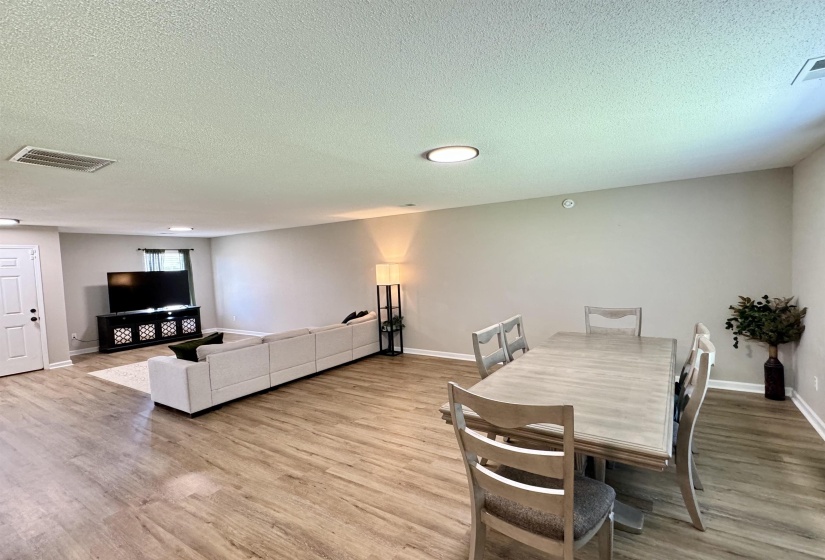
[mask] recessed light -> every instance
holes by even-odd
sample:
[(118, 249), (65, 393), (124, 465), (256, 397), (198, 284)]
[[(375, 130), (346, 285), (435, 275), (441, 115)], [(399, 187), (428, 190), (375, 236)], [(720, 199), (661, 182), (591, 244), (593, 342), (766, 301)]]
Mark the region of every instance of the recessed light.
[(167, 228), (171, 231), (176, 232), (186, 232), (191, 231), (194, 229), (191, 227), (175, 226), (177, 227), (173, 227)]
[(434, 149), (425, 154), (428, 160), (439, 163), (452, 163), (465, 161), (473, 159), (479, 155), (479, 149), (469, 146), (447, 146)]
[(565, 209), (570, 209), (574, 207), (575, 205), (575, 201), (571, 199), (567, 199), (563, 200), (562, 205)]
[(18, 225), (21, 221), (17, 219), (4, 218), (0, 218), (0, 225), (6, 226), (7, 225)]

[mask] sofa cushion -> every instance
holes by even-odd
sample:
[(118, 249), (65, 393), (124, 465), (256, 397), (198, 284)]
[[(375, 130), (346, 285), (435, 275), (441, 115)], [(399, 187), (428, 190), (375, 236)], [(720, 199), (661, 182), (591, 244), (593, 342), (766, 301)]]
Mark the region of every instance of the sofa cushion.
[(197, 349), (202, 346), (209, 345), (220, 345), (223, 341), (223, 333), (217, 332), (200, 339), (191, 340), (168, 346), (175, 354), (176, 358), (196, 362), (198, 361)]
[(342, 324), (346, 324), (349, 321), (357, 317), (357, 312), (355, 311), (353, 311), (345, 317), (345, 318), (342, 322)]
[(261, 338), (257, 337), (247, 338), (239, 341), (225, 343), (220, 345), (204, 346), (199, 347), (196, 349), (198, 361), (205, 361), (207, 356), (214, 354), (226, 352), (243, 348), (262, 344)]
[(329, 325), (321, 327), (311, 327), (308, 329), (310, 333), (317, 333), (342, 328), (343, 328), (347, 325), (341, 324), (332, 324), (334, 325)]
[(352, 325), (361, 323), (376, 319), (378, 317), (374, 311), (370, 311), (370, 312), (363, 316), (358, 318), (353, 319), (346, 324)]
[(301, 329), (296, 329), (268, 335), (262, 338), (262, 343), (269, 343), (296, 337), (304, 335), (309, 334), (310, 330), (307, 328), (299, 328)]

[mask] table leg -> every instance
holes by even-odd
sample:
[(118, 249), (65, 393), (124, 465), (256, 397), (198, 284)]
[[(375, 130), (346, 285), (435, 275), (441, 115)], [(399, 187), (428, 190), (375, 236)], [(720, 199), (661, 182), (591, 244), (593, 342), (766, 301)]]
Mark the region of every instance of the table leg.
[[(644, 520), (644, 513), (640, 510), (616, 500), (614, 506), (615, 529), (632, 534), (641, 534), (643, 530)], [(595, 466), (595, 479), (605, 482), (606, 460), (594, 456)]]

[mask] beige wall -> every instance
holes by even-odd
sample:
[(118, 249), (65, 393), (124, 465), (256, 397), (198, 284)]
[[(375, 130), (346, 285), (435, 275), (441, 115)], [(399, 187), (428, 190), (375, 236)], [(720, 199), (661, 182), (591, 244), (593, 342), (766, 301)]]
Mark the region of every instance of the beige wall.
[(574, 210), (561, 208), (562, 196), (218, 238), (212, 242), (219, 327), (261, 331), (271, 331), (340, 321), (352, 309), (375, 308), (374, 263), (402, 262), (406, 347), (469, 354), (471, 332), (520, 312), (524, 315), (528, 339), (537, 342), (560, 330), (583, 331), (583, 305), (644, 307), (643, 335), (679, 338), (680, 359), (684, 358), (693, 324), (703, 320), (711, 330), (719, 352), (714, 378), (761, 384), (766, 349), (745, 343), (737, 352), (724, 325), (728, 307), (740, 295), (789, 294), (791, 287), (792, 172), (788, 168), (577, 194)]
[[(825, 419), (825, 319), (825, 145), (817, 151), (794, 167), (793, 238), (793, 293), (798, 296), (800, 305), (808, 307), (805, 332), (797, 347), (794, 366), (799, 373), (794, 387), (801, 397), (817, 414), (821, 419)], [(819, 387), (818, 392), (814, 387), (814, 376), (818, 377)]]
[(82, 234), (60, 233), (62, 253), (67, 318), (68, 322), (67, 337), (76, 332), (80, 338), (94, 342), (70, 341), (72, 350), (97, 347), (97, 332), (96, 315), (109, 312), (107, 286), (107, 272), (144, 270), (143, 254), (138, 248), (180, 249), (193, 248), (192, 258), (196, 303), (201, 306), (201, 318), (204, 329), (216, 327), (210, 239), (196, 238)]
[(66, 326), (66, 312), (63, 289), (63, 278), (60, 239), (56, 228), (34, 227), (15, 227), (11, 228), (0, 228), (0, 245), (39, 245), (40, 262), (45, 312), (45, 318), (48, 347), (48, 360), (44, 357), (44, 363), (56, 364), (69, 360), (69, 350)]

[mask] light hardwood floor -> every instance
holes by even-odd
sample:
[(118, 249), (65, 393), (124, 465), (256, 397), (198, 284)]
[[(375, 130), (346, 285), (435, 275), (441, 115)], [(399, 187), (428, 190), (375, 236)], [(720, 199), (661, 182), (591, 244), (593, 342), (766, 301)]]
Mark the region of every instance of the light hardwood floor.
[[(467, 387), (479, 380), (475, 364), (419, 356), (373, 357), (239, 401), (194, 419), (154, 406), (148, 396), (85, 374), (90, 371), (142, 360), (167, 351), (160, 347), (107, 355), (78, 356), (71, 368), (0, 378), (0, 557), (10, 559), (235, 559), (248, 558), (388, 560), (466, 559), (470, 516), (467, 484), (451, 426), (442, 421), (437, 409), (445, 400), (448, 379)], [(608, 479), (624, 501), (647, 511), (643, 535), (616, 534), (615, 559), (660, 559), (825, 558), (825, 444), (790, 402), (776, 403), (757, 396), (711, 390), (699, 421), (696, 443), (701, 452), (696, 459), (706, 491), (699, 493), (708, 528), (704, 534), (691, 527), (673, 472), (655, 473), (626, 467), (608, 471)], [(492, 533), (485, 558), (542, 558), (524, 546)], [(596, 559), (598, 548), (594, 542), (578, 552), (577, 559)]]

